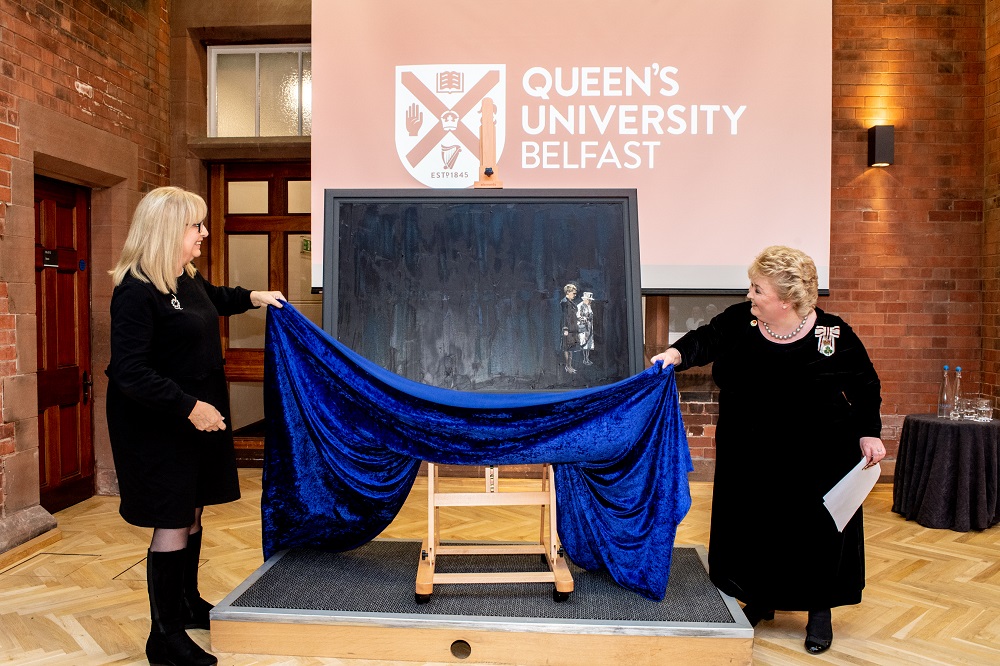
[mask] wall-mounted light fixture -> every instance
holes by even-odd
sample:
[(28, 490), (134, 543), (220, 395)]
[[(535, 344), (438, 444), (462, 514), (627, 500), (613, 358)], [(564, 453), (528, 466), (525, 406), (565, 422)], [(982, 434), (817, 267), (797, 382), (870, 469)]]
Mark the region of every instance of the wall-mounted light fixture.
[(894, 125), (877, 125), (868, 128), (868, 165), (875, 167), (884, 167), (894, 164)]

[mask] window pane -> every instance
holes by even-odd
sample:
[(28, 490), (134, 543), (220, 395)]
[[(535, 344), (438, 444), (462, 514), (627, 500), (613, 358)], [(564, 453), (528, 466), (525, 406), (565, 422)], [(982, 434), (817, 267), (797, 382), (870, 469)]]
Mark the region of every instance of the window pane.
[(287, 213), (291, 214), (311, 212), (311, 181), (304, 180), (302, 181), (288, 181), (288, 206)]
[(697, 296), (670, 296), (669, 303), (669, 342), (673, 343), (681, 337), (688, 331), (708, 322), (720, 312), (729, 306), (746, 300), (745, 296), (731, 295), (699, 295)]
[(299, 136), (298, 116), (299, 112), (299, 57), (297, 52), (289, 53), (260, 53), (260, 136)]
[(311, 113), (312, 82), (311, 75), (311, 52), (305, 52), (302, 57), (302, 66), (303, 70), (302, 75), (303, 80), (302, 87), (302, 134), (305, 136), (311, 136), (311, 122), (312, 118)]
[(230, 382), (231, 423), (226, 426), (234, 430), (256, 423), (264, 419), (263, 383), (259, 382)]
[[(229, 268), (227, 284), (231, 286), (240, 286), (250, 290), (268, 290), (269, 259), (267, 234), (233, 234), (228, 236), (228, 256)], [(229, 318), (229, 348), (264, 348), (266, 308), (262, 307)]]
[(289, 302), (300, 312), (318, 326), (322, 327), (322, 294), (312, 294), (311, 289), (311, 246), (309, 234), (288, 234), (288, 290), (286, 294)]
[(227, 214), (268, 214), (269, 210), (268, 195), (268, 181), (230, 181), (227, 185), (228, 193)]
[(251, 54), (218, 54), (216, 68), (216, 137), (255, 136), (256, 84), (256, 55)]

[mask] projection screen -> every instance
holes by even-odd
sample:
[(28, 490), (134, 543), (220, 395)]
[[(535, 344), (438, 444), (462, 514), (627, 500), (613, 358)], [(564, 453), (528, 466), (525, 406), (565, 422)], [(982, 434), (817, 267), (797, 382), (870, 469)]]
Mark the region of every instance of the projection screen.
[(760, 249), (775, 242), (801, 248), (817, 260), (821, 289), (828, 289), (831, 180), (832, 9), (830, 0), (639, 0), (614, 4), (605, 0), (508, 0), (502, 3), (471, 3), (454, 0), (399, 1), (327, 0), (313, 3), (312, 104), (312, 204), (313, 286), (323, 285), (323, 189), (382, 188), (470, 188), (478, 177), (481, 100), (488, 97), (495, 105), (497, 176), (508, 188), (618, 188), (637, 189), (642, 292), (647, 293), (709, 292), (746, 289), (746, 267)]

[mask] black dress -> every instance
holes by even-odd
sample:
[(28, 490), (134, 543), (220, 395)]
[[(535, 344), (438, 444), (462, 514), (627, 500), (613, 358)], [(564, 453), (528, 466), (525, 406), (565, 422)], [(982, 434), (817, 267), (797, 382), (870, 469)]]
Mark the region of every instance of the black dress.
[[(817, 309), (817, 321), (808, 337), (788, 344), (773, 343), (760, 334), (748, 302), (728, 308), (705, 325), (685, 335), (673, 345), (683, 355), (680, 369), (714, 362), (712, 375), (720, 390), (716, 445), (716, 463), (709, 550), (710, 578), (720, 590), (747, 603), (780, 610), (810, 610), (859, 603), (865, 582), (862, 513), (860, 509), (841, 534), (823, 504), (823, 495), (863, 458), (858, 441), (862, 436), (881, 437), (880, 382), (863, 344), (843, 320)], [(821, 352), (818, 336), (824, 329), (835, 334), (830, 355)]]
[(579, 332), (577, 316), (578, 307), (577, 303), (565, 296), (560, 302), (562, 314), (562, 330), (561, 346), (562, 350), (572, 352), (580, 349), (579, 338)]
[[(111, 303), (111, 361), (106, 373), (109, 378), (107, 405), (108, 427), (121, 498), (120, 514), (132, 525), (157, 528), (183, 528), (193, 524), (195, 507), (237, 500), (240, 494), (230, 420), (230, 407), (217, 317), (241, 313), (252, 307), (249, 290), (214, 286), (198, 275), (192, 278), (185, 273), (178, 280), (176, 298), (180, 310), (171, 305), (174, 294), (163, 295), (153, 286), (129, 275), (114, 290)], [(226, 419), (228, 429), (214, 432), (199, 432), (187, 418), (198, 399), (215, 406)]]

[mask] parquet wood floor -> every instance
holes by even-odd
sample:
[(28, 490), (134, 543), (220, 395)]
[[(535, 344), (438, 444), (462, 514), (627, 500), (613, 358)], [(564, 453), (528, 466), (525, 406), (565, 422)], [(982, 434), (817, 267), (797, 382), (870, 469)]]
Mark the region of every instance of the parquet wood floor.
[[(891, 485), (879, 485), (865, 503), (868, 581), (863, 604), (834, 610), (834, 646), (822, 656), (807, 655), (802, 648), (805, 613), (778, 613), (774, 621), (758, 624), (753, 651), (754, 664), (783, 666), (795, 664), (876, 665), (947, 664), (1000, 664), (1000, 528), (968, 533), (926, 529), (891, 512)], [(96, 497), (56, 514), (63, 538), (35, 555), (0, 568), (0, 663), (41, 665), (144, 664), (143, 648), (149, 625), (144, 560), (150, 531), (129, 526), (117, 515), (117, 497)], [(206, 509), (201, 588), (205, 598), (217, 602), (261, 565), (259, 506), (261, 483), (260, 470), (240, 470), (244, 498), (236, 503)], [(538, 508), (477, 509), (470, 515), (468, 509), (441, 510), (442, 538), (528, 540), (537, 536)], [(708, 544), (711, 483), (692, 483), (694, 506), (678, 530), (678, 544)], [(419, 539), (426, 528), (426, 483), (420, 478), (407, 503), (384, 536)], [(220, 665), (307, 666), (317, 664), (352, 666), (387, 666), (389, 662), (299, 658), (219, 653)], [(452, 479), (456, 489), (478, 488), (483, 482)], [(191, 631), (192, 637), (208, 649), (208, 631)], [(528, 481), (504, 481), (505, 487), (516, 489)]]

